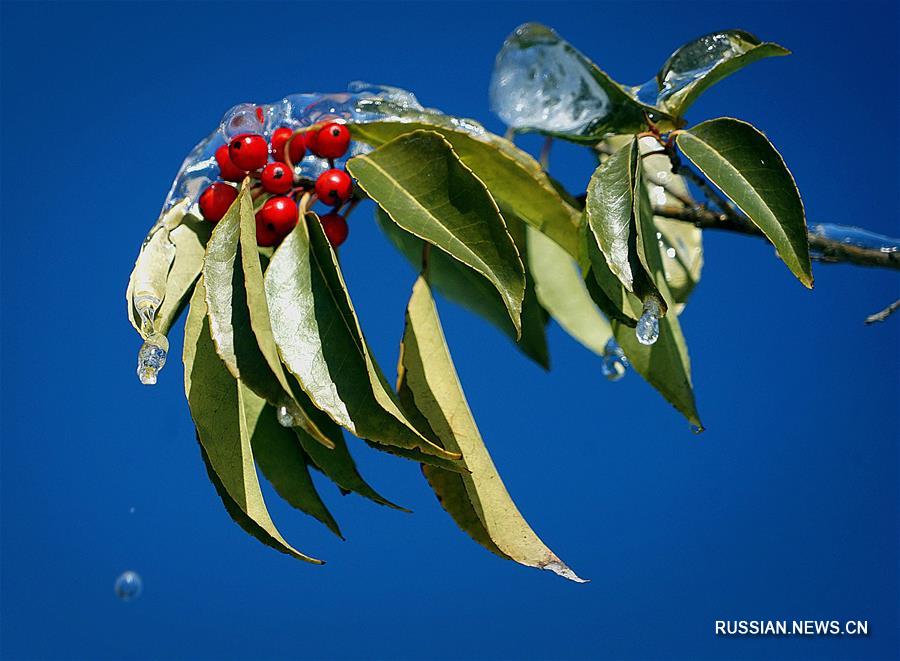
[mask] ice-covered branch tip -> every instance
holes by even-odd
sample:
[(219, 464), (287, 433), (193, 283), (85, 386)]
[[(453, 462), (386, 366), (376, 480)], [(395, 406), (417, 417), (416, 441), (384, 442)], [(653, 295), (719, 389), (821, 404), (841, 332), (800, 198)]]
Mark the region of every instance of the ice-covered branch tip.
[[(809, 227), (808, 238), (811, 254), (818, 261), (829, 263), (850, 263), (856, 265), (900, 270), (900, 240), (868, 232), (859, 228), (832, 224), (819, 224)], [(735, 213), (717, 213), (702, 206), (684, 207), (673, 205), (654, 206), (655, 215), (690, 223), (702, 229), (724, 230), (764, 238), (763, 233), (748, 221)]]

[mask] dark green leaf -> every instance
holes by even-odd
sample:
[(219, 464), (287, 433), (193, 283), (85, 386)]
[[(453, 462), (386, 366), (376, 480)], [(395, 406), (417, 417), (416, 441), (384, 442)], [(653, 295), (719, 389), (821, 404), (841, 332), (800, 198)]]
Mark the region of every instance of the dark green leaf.
[(395, 394), (386, 383), (363, 336), (334, 253), (316, 217), (310, 213), (307, 222), (300, 222), (275, 252), (265, 273), (265, 286), (274, 337), (285, 365), (296, 378), (313, 403), (336, 422), (358, 436), (386, 446), (419, 450), (427, 455), (453, 460), (459, 457), (431, 443), (412, 427), (399, 406)]
[(207, 313), (205, 287), (202, 277), (196, 285), (185, 327), (184, 350), (184, 367), (185, 389), (193, 420), (211, 470), (218, 478), (218, 486), (227, 495), (226, 508), (231, 503), (241, 514), (237, 519), (244, 529), (252, 528), (278, 549), (300, 559), (321, 564), (318, 560), (300, 553), (285, 541), (273, 523), (266, 507), (259, 484), (251, 444), (251, 434), (245, 408), (249, 390), (243, 387), (228, 370), (217, 353), (210, 332)]
[(727, 30), (703, 36), (682, 46), (671, 55), (656, 76), (659, 90), (659, 106), (676, 116), (681, 116), (690, 105), (710, 86), (750, 64), (766, 57), (789, 55), (790, 51), (775, 43), (761, 41), (752, 34), (738, 30)]
[(804, 209), (795, 181), (780, 155), (763, 134), (746, 122), (731, 118), (719, 118), (701, 123), (687, 131), (678, 133), (676, 140), (683, 153), (767, 236), (789, 268), (804, 285), (811, 288), (813, 284)]
[(397, 138), (368, 154), (354, 157), (347, 164), (348, 171), (357, 179), (359, 185), (403, 229), (434, 245), (486, 277), (498, 290), (517, 330), (521, 329), (521, 312), (525, 286), (524, 267), (498, 208), (485, 186), (458, 157), (447, 140), (434, 131), (416, 131)]
[(571, 580), (582, 582), (537, 536), (519, 512), (506, 490), (475, 425), (446, 344), (428, 284), (421, 276), (416, 283), (408, 306), (405, 332), (401, 351), (399, 389), (407, 401), (411, 400), (432, 431), (445, 447), (461, 453), (468, 473), (449, 473), (433, 466), (425, 466), (424, 471), (443, 505), (460, 526), (488, 549), (524, 565), (549, 570)]
[(421, 129), (430, 130), (441, 134), (450, 144), (460, 159), (485, 185), (504, 213), (508, 211), (542, 232), (565, 249), (575, 258), (578, 254), (578, 213), (566, 203), (536, 161), (509, 141), (481, 129), (466, 131), (458, 125), (447, 125), (445, 116), (424, 115), (419, 121), (386, 121), (350, 125), (351, 131), (356, 139), (378, 147), (402, 135)]

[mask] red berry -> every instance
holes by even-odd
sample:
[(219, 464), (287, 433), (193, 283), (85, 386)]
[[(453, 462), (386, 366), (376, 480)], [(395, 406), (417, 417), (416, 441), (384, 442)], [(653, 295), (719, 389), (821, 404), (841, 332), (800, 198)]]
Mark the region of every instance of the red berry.
[(271, 152), (274, 160), (280, 162), (285, 162), (285, 146), (293, 134), (293, 132), (290, 128), (284, 127), (280, 127), (273, 132), (270, 143), (271, 145)]
[(281, 194), (287, 193), (293, 186), (293, 176), (291, 171), (286, 164), (278, 163), (271, 163), (264, 168), (261, 174), (261, 183), (263, 188), (267, 191), (272, 193)]
[(215, 223), (222, 219), (230, 207), (234, 202), (238, 196), (238, 192), (234, 187), (224, 183), (218, 182), (212, 184), (204, 190), (199, 199), (199, 205), (201, 213), (206, 220)]
[(347, 127), (341, 124), (335, 123), (328, 123), (316, 133), (315, 144), (315, 153), (322, 158), (333, 159), (339, 158), (345, 154), (349, 146), (351, 140), (351, 136)]
[(321, 174), (317, 179), (315, 185), (316, 194), (323, 203), (335, 205), (339, 203), (349, 200), (352, 195), (352, 181), (348, 174), (342, 170), (334, 169), (330, 169)]
[(301, 135), (303, 135), (306, 149), (310, 151), (313, 154), (317, 156), (319, 155), (317, 151), (317, 139), (318, 131), (307, 131)]
[(335, 248), (339, 247), (347, 238), (349, 233), (349, 228), (346, 219), (341, 215), (337, 213), (330, 213), (321, 217), (321, 222), (324, 232), (332, 246)]
[(220, 175), (223, 180), (228, 181), (238, 182), (243, 180), (247, 173), (236, 166), (230, 159), (228, 146), (222, 145), (215, 151), (215, 160), (217, 161), (220, 171)]
[(229, 145), (229, 155), (231, 160), (237, 167), (247, 171), (252, 171), (263, 167), (268, 159), (268, 145), (263, 136), (256, 134), (242, 134), (232, 139)]
[(262, 207), (256, 214), (257, 241), (260, 246), (273, 246), (280, 242), (296, 225), (298, 218), (298, 208), (295, 202), (289, 197), (280, 196), (271, 198), (264, 203)]
[(304, 158), (306, 150), (306, 144), (305, 135), (297, 132), (288, 143), (288, 148), (291, 164), (297, 164)]

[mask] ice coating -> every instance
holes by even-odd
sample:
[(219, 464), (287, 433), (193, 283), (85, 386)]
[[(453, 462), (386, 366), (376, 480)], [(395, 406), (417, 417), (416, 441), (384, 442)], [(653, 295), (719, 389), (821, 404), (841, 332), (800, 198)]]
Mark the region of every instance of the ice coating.
[(609, 380), (613, 382), (620, 380), (626, 374), (629, 363), (627, 358), (623, 350), (614, 338), (610, 338), (605, 346), (602, 356), (601, 369), (601, 373)]
[(684, 45), (672, 54), (655, 77), (642, 85), (631, 88), (630, 93), (641, 102), (650, 105), (664, 106), (666, 101), (705, 76), (722, 63), (742, 55), (760, 45), (760, 40), (747, 32), (736, 30), (726, 30), (702, 36)]
[(547, 28), (533, 24), (525, 24), (517, 29), (505, 42), (496, 59), (490, 86), (491, 108), (508, 126), (518, 129), (529, 129), (575, 134), (583, 132), (594, 122), (608, 115), (611, 103), (608, 95), (591, 73), (582, 56), (569, 44)]
[[(437, 112), (424, 109), (413, 94), (399, 88), (352, 82), (345, 93), (306, 93), (290, 95), (270, 104), (242, 103), (231, 108), (223, 117), (218, 128), (197, 144), (186, 157), (179, 170), (163, 206), (163, 214), (180, 200), (187, 198), (192, 207), (203, 190), (218, 178), (219, 171), (214, 156), (216, 150), (235, 136), (247, 132), (260, 133), (268, 139), (274, 130), (282, 126), (297, 130), (328, 120), (335, 120), (358, 123), (401, 118), (404, 114)], [(295, 167), (298, 176), (314, 179), (329, 167), (328, 161), (309, 154)], [(341, 167), (351, 157), (369, 150), (368, 146), (354, 140), (350, 151), (343, 157), (335, 161), (335, 167)]]
[(660, 302), (654, 296), (650, 296), (644, 301), (642, 314), (637, 322), (635, 330), (635, 335), (638, 341), (642, 344), (648, 346), (655, 344), (659, 336), (660, 329), (659, 324), (659, 320), (661, 313), (661, 309)]
[(811, 226), (809, 230), (810, 235), (859, 247), (879, 251), (885, 253), (892, 253), (900, 251), (900, 239), (878, 234), (856, 227), (825, 223)]

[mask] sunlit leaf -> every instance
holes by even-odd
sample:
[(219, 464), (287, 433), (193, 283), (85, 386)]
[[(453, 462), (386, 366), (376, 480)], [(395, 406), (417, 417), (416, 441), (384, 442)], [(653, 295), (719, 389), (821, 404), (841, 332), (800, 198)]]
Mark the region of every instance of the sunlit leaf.
[(265, 290), (271, 317), (272, 330), (283, 362), (316, 406), (328, 414), (330, 418), (356, 435), (381, 445), (420, 451), (425, 455), (452, 460), (458, 456), (433, 444), (412, 427), (400, 407), (395, 394), (386, 383), (363, 336), (334, 253), (316, 217), (310, 213), (307, 222), (300, 222), (274, 253), (265, 274)]
[(321, 564), (321, 561), (301, 553), (286, 542), (272, 521), (265, 504), (260, 488), (251, 445), (251, 435), (245, 407), (249, 390), (241, 386), (221, 360), (213, 344), (208, 321), (204, 283), (201, 277), (196, 286), (185, 327), (184, 350), (184, 367), (185, 389), (192, 417), (211, 472), (215, 475), (221, 492), (227, 495), (226, 506), (232, 514), (236, 510), (241, 514), (235, 519), (246, 529), (251, 528), (256, 536), (263, 536), (267, 543), (285, 553), (306, 561)]
[(537, 536), (519, 512), (506, 490), (481, 438), (464, 396), (446, 344), (428, 284), (421, 276), (416, 283), (409, 303), (399, 368), (399, 390), (408, 406), (414, 406), (438, 440), (449, 449), (462, 453), (463, 462), (469, 473), (449, 473), (433, 466), (423, 466), (425, 474), (445, 508), (464, 530), (488, 549), (524, 565), (550, 570), (568, 579), (583, 582)]
[(496, 204), (484, 185), (458, 157), (447, 140), (434, 131), (416, 131), (397, 138), (368, 154), (354, 157), (346, 166), (360, 186), (400, 227), (441, 249), (487, 278), (498, 289), (517, 332), (521, 327), (521, 310), (525, 287), (524, 267)]
[(811, 288), (813, 284), (804, 208), (795, 181), (780, 155), (764, 135), (748, 123), (732, 118), (719, 118), (701, 123), (687, 131), (678, 133), (676, 140), (681, 151), (766, 235), (795, 276), (806, 286)]

